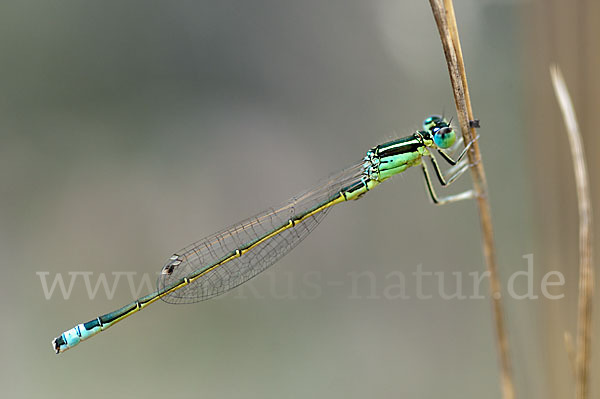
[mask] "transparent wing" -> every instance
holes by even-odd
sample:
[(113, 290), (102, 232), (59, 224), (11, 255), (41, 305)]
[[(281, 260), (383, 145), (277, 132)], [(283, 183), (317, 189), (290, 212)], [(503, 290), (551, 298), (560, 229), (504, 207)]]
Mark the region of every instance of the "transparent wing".
[[(239, 249), (248, 247), (283, 226), (288, 224), (289, 220), (304, 216), (338, 195), (341, 189), (359, 180), (362, 176), (363, 166), (362, 161), (319, 182), (314, 188), (294, 197), (279, 207), (271, 208), (254, 216), (192, 244), (173, 255), (162, 269), (169, 270), (171, 274), (161, 274), (157, 280), (158, 291), (164, 290), (193, 275), (200, 271), (207, 270), (233, 254)], [(262, 242), (246, 252), (240, 257), (235, 258), (216, 267), (195, 281), (162, 298), (165, 302), (177, 304), (198, 302), (224, 293), (252, 278), (276, 262), (293, 248), (311, 232), (325, 216), (330, 208), (326, 209), (308, 217), (294, 226)]]

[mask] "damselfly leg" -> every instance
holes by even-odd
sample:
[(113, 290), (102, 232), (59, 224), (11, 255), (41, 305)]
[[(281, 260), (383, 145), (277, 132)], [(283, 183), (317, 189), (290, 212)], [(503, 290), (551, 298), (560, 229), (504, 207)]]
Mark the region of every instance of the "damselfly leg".
[[(478, 136), (468, 144), (467, 144), (455, 160), (446, 152), (438, 148), (440, 155), (453, 167), (449, 169), (445, 177), (435, 156), (431, 153), (429, 155), (437, 177), (441, 185), (445, 187), (450, 185), (469, 169), (472, 165), (464, 158), (472, 143), (480, 137)], [(471, 199), (475, 197), (475, 192), (470, 190), (457, 194), (442, 197), (438, 197), (433, 186), (430, 174), (424, 161), (422, 167), (424, 173), (424, 177), (427, 189), (434, 204), (440, 205), (467, 199)], [(457, 141), (462, 143), (462, 138)]]

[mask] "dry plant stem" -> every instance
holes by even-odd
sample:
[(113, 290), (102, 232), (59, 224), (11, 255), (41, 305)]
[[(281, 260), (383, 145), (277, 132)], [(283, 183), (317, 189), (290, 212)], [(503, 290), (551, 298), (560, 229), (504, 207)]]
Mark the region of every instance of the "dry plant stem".
[(576, 387), (575, 398), (583, 399), (588, 397), (589, 367), (591, 359), (591, 335), (593, 284), (592, 251), (592, 240), (591, 236), (592, 226), (592, 210), (589, 191), (589, 182), (581, 136), (574, 110), (567, 88), (559, 68), (554, 64), (550, 69), (554, 90), (560, 106), (566, 126), (572, 154), (579, 211), (579, 239), (580, 261), (576, 353), (575, 357), (576, 373)]
[[(475, 190), (477, 197), (482, 235), (482, 246), (485, 259), (490, 276), (490, 285), (493, 313), (501, 370), (501, 386), (504, 399), (514, 399), (514, 389), (508, 343), (504, 322), (504, 315), (501, 300), (501, 285), (498, 275), (493, 231), (490, 208), (488, 199), (486, 178), (477, 141), (475, 141), (468, 153)], [(474, 128), (469, 125), (469, 121), (474, 119), (471, 107), (465, 71), (452, 3), (450, 0), (445, 0), (445, 6), (441, 4), (440, 0), (429, 0), (440, 35), (448, 67), (450, 78), (452, 84), (459, 122), (465, 143), (471, 142), (476, 136)]]

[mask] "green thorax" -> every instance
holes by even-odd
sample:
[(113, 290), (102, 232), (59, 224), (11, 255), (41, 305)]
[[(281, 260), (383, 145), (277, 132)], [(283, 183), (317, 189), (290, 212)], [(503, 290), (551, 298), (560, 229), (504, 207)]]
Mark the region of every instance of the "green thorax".
[(379, 145), (370, 150), (365, 158), (366, 161), (371, 163), (370, 178), (380, 182), (413, 166), (420, 164), (422, 156), (429, 155), (427, 147), (434, 145), (432, 140), (428, 140), (428, 137), (422, 134), (422, 132), (417, 132), (412, 135)]
[(367, 192), (392, 176), (403, 172), (410, 167), (421, 164), (423, 156), (431, 155), (428, 148), (441, 149), (448, 149), (456, 142), (456, 135), (449, 123), (443, 117), (434, 115), (427, 118), (423, 123), (423, 129), (409, 136), (378, 145), (369, 150), (364, 158), (363, 173), (359, 180), (342, 189), (340, 193), (344, 200), (358, 199)]

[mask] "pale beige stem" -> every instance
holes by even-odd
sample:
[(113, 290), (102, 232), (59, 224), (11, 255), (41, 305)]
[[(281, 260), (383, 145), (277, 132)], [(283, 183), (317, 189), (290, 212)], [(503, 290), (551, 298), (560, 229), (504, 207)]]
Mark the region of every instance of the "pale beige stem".
[(577, 336), (575, 362), (576, 389), (575, 394), (576, 399), (586, 399), (589, 395), (589, 367), (591, 359), (591, 336), (592, 316), (593, 280), (592, 255), (592, 208), (590, 199), (588, 175), (583, 148), (583, 144), (573, 105), (561, 72), (557, 65), (553, 65), (550, 69), (553, 85), (563, 116), (567, 130), (573, 160), (579, 212), (579, 243), (580, 255)]
[[(475, 141), (468, 153), (474, 185), (480, 217), (480, 223), (482, 234), (482, 247), (487, 267), (490, 274), (490, 286), (494, 323), (500, 362), (501, 384), (504, 399), (514, 399), (515, 395), (512, 374), (508, 340), (504, 322), (504, 314), (501, 299), (501, 286), (498, 274), (492, 222), (487, 190), (487, 183), (478, 143)], [(444, 0), (445, 6), (438, 0), (430, 0), (431, 5), (442, 43), (452, 85), (459, 122), (463, 137), (466, 143), (470, 142), (476, 137), (475, 128), (470, 125), (470, 121), (474, 120), (468, 89), (464, 65), (452, 2), (451, 0)]]

